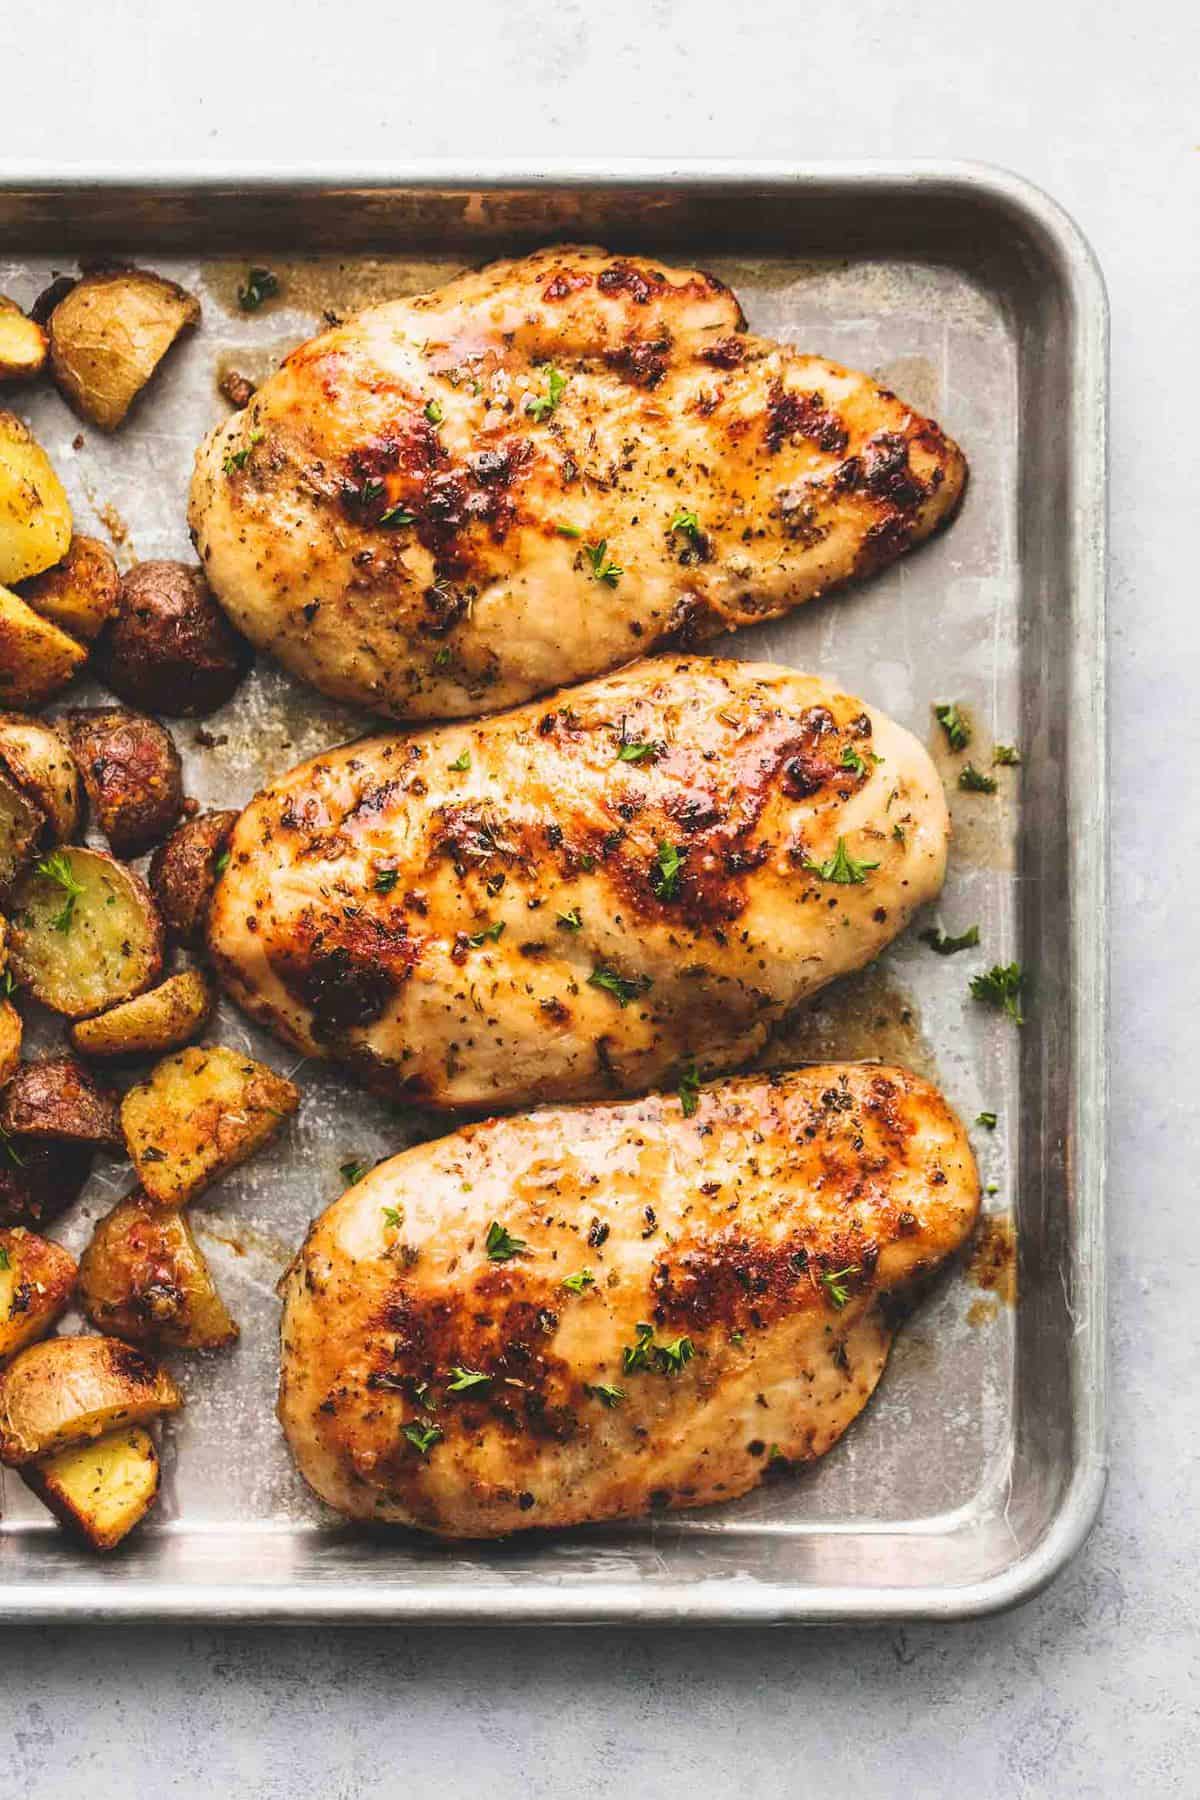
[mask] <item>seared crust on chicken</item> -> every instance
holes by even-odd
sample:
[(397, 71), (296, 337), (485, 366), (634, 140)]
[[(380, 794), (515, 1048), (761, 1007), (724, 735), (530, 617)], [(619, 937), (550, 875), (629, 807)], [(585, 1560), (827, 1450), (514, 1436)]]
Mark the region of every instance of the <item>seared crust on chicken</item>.
[(747, 1492), (773, 1464), (824, 1455), (866, 1404), (883, 1370), (906, 1287), (958, 1249), (972, 1230), (980, 1200), (977, 1174), (965, 1131), (936, 1089), (903, 1069), (825, 1064), (778, 1076), (731, 1079), (699, 1092), (692, 1117), (674, 1096), (492, 1120), (404, 1153), (378, 1167), (316, 1222), (285, 1281), (279, 1419), (302, 1474), (320, 1496), (345, 1514), (463, 1538), (715, 1503)]
[(395, 716), (424, 719), (492, 712), (664, 646), (687, 648), (736, 627), (770, 617), (892, 560), (951, 517), (965, 484), (965, 458), (938, 427), (864, 375), (747, 333), (737, 299), (712, 275), (568, 245), (466, 274), (431, 293), (372, 308), (296, 349), (243, 410), (215, 429), (198, 451), (188, 517), (210, 584), (233, 621), (251, 640), (328, 694)]
[(362, 741), (324, 754), (283, 777), (241, 815), (209, 913), (210, 946), (222, 984), (250, 1014), (307, 1053), (341, 1059), (376, 1091), (440, 1108), (494, 1108), (640, 1092), (671, 1081), (694, 1058), (711, 1074), (747, 1058), (792, 1005), (828, 981), (868, 962), (942, 886), (948, 826), (943, 789), (926, 751), (896, 723), (819, 679), (766, 665), (687, 657), (655, 659), (493, 720)]

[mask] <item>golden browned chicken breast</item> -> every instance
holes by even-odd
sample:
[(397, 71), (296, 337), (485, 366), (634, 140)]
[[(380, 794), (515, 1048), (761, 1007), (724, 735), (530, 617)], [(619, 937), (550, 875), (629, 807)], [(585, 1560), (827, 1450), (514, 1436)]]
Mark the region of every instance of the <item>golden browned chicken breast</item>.
[(738, 626), (769, 617), (891, 560), (951, 516), (965, 484), (965, 459), (935, 425), (864, 375), (748, 334), (736, 298), (714, 277), (591, 248), (561, 247), (466, 274), (432, 293), (372, 308), (295, 350), (245, 409), (214, 430), (198, 453), (188, 516), (211, 585), (239, 629), (325, 693), (403, 718), (468, 717), (613, 668), (658, 646), (686, 647)]
[(818, 678), (764, 665), (686, 657), (654, 659), (534, 705), (477, 723), (365, 740), (327, 753), (284, 776), (241, 815), (209, 915), (210, 946), (223, 985), (250, 1014), (307, 1053), (340, 1059), (377, 1091), (439, 1107), (480, 1109), (639, 1092), (671, 1081), (695, 1061), (712, 1073), (746, 1059), (801, 997), (874, 957), (943, 882), (948, 824), (942, 785), (925, 750), (897, 724)]
[(348, 1515), (470, 1538), (710, 1503), (745, 1493), (775, 1460), (809, 1460), (826, 1452), (864, 1407), (883, 1371), (905, 1288), (964, 1244), (978, 1214), (979, 1181), (964, 1129), (933, 1087), (906, 1071), (872, 1065), (823, 1065), (777, 1076), (731, 1079), (682, 1100), (662, 1097), (489, 1121), (404, 1153), (378, 1167), (317, 1221), (285, 1281), (279, 1418), (303, 1476), (324, 1500)]

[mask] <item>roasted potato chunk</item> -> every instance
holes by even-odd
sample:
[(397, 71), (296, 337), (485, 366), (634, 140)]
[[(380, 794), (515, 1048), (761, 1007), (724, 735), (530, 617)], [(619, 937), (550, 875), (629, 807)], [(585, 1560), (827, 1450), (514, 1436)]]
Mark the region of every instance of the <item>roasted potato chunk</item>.
[(178, 818), (183, 801), (181, 764), (178, 752), (168, 732), (152, 718), (120, 708), (79, 710), (65, 715), (63, 725), (86, 790), (94, 819), (119, 857), (136, 857), (163, 838)]
[(50, 359), (54, 378), (66, 398), (84, 417), (107, 431), (116, 429), (179, 335), (197, 324), (201, 311), (195, 298), (179, 286), (149, 271), (128, 269), (89, 273), (73, 285), (50, 314), (48, 325)]
[(39, 1228), (53, 1220), (74, 1202), (89, 1176), (94, 1153), (89, 1145), (36, 1138), (0, 1138), (0, 1226), (24, 1226)]
[(0, 768), (32, 799), (44, 815), (43, 841), (53, 844), (68, 840), (79, 828), (82, 800), (78, 769), (63, 737), (48, 723), (14, 714), (0, 717)]
[(54, 1338), (29, 1346), (0, 1375), (0, 1462), (17, 1467), (123, 1426), (140, 1424), (179, 1407), (183, 1400), (171, 1376), (138, 1350), (115, 1338), (85, 1336)]
[(13, 382), (30, 379), (40, 373), (47, 360), (47, 337), (41, 326), (26, 315), (18, 305), (6, 296), (0, 296), (0, 383)]
[(103, 1552), (115, 1548), (150, 1511), (159, 1495), (160, 1467), (153, 1441), (144, 1428), (135, 1425), (110, 1432), (88, 1443), (71, 1447), (37, 1463), (24, 1465), (21, 1472), (26, 1484), (65, 1527), (81, 1536), (92, 1547)]
[(31, 1342), (46, 1335), (66, 1308), (74, 1293), (77, 1271), (73, 1257), (60, 1246), (22, 1228), (0, 1229), (0, 1367)]
[(96, 669), (104, 683), (130, 704), (172, 717), (203, 717), (230, 700), (251, 665), (253, 652), (220, 611), (199, 568), (178, 561), (156, 561), (137, 564), (122, 579), (118, 609), (96, 645)]
[(0, 584), (7, 585), (38, 574), (61, 560), (68, 550), (71, 532), (71, 509), (65, 492), (46, 455), (25, 424), (12, 412), (0, 411)]
[(22, 1021), (11, 1001), (5, 999), (0, 1002), (0, 1088), (9, 1081), (19, 1065), (23, 1033)]
[(238, 1329), (218, 1293), (208, 1265), (181, 1210), (159, 1207), (135, 1191), (98, 1223), (80, 1264), (80, 1297), (87, 1316), (98, 1329), (149, 1348), (203, 1350), (221, 1348), (237, 1339)]
[(34, 800), (15, 783), (0, 766), (0, 897), (7, 896), (19, 876), (29, 862), (46, 826), (46, 817)]
[(148, 1197), (162, 1206), (183, 1206), (268, 1141), (299, 1104), (297, 1087), (268, 1067), (225, 1047), (188, 1048), (159, 1062), (147, 1080), (129, 1089), (120, 1110), (126, 1143), (138, 1177)]
[(95, 1146), (123, 1147), (123, 1141), (117, 1096), (100, 1085), (82, 1064), (67, 1055), (23, 1064), (0, 1094), (0, 1130), (5, 1136), (62, 1140)]
[(120, 578), (114, 556), (100, 540), (87, 536), (72, 536), (65, 559), (43, 573), (21, 584), (20, 595), (35, 610), (70, 636), (91, 643), (117, 608)]
[[(0, 705), (33, 712), (65, 687), (86, 661), (87, 650), (41, 616), (6, 587), (0, 585)], [(0, 497), (0, 539), (4, 529)]]
[(60, 848), (37, 863), (14, 887), (10, 924), (10, 963), (16, 981), (42, 1003), (74, 1020), (107, 1010), (152, 986), (162, 969), (163, 929), (146, 885), (139, 876), (103, 852), (72, 846)]
[(194, 950), (203, 950), (209, 905), (226, 856), (227, 845), (239, 815), (231, 810), (202, 814), (183, 823), (154, 853), (149, 870), (150, 887), (170, 938)]
[(170, 977), (158, 986), (94, 1018), (77, 1022), (70, 1030), (71, 1043), (81, 1054), (94, 1058), (113, 1058), (164, 1053), (181, 1047), (201, 1032), (211, 1015), (215, 997), (210, 983), (198, 969), (188, 969)]

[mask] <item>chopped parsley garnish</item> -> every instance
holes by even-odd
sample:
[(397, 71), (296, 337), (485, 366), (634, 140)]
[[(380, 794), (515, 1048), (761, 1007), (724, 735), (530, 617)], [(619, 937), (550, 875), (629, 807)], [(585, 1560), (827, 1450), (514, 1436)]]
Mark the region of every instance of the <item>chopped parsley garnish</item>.
[(622, 1009), (653, 986), (652, 980), (649, 976), (625, 977), (605, 966), (597, 966), (589, 975), (588, 984), (608, 991), (616, 998)]
[(1025, 977), (1020, 965), (1015, 962), (1008, 965), (995, 965), (986, 973), (972, 978), (969, 988), (973, 997), (983, 1003), (1004, 1011), (1018, 1026), (1025, 1022), (1020, 1009), (1020, 997)]
[(930, 927), (920, 933), (920, 939), (941, 956), (949, 956), (965, 949), (976, 947), (980, 941), (979, 925), (975, 924), (957, 936), (948, 935), (938, 928)]
[(692, 1117), (697, 1111), (699, 1100), (700, 1077), (696, 1062), (693, 1058), (685, 1067), (680, 1075), (677, 1090), (682, 1112), (684, 1117)]
[(436, 426), (443, 422), (444, 412), (440, 402), (436, 399), (431, 399), (424, 408), (424, 417), (432, 425)]
[(964, 749), (971, 740), (971, 727), (960, 711), (956, 702), (934, 706), (935, 717), (945, 732), (951, 748), (957, 751)]
[(394, 868), (380, 867), (375, 870), (374, 889), (380, 893), (390, 893), (396, 888), (399, 878), (399, 871)]
[(366, 1165), (358, 1159), (352, 1159), (340, 1165), (339, 1171), (344, 1181), (350, 1186), (357, 1185), (363, 1178), (366, 1172)]
[[(25, 1167), (24, 1160), (16, 1149), (9, 1132), (0, 1125), (0, 1147), (10, 1162), (16, 1167)], [(148, 1153), (143, 1153), (143, 1160), (149, 1160)]]
[(473, 948), (478, 948), (488, 941), (498, 941), (505, 929), (505, 921), (499, 921), (475, 933), (468, 935), (468, 944)]
[(224, 474), (228, 475), (243, 468), (248, 460), (252, 450), (265, 436), (263, 429), (257, 429), (251, 433), (247, 443), (243, 448), (226, 456), (223, 463)]
[(380, 528), (390, 529), (408, 526), (416, 522), (416, 515), (408, 511), (400, 503), (385, 510), (377, 522)]
[(541, 423), (555, 411), (561, 399), (567, 384), (566, 380), (557, 369), (551, 366), (548, 372), (548, 393), (542, 398), (527, 397), (525, 404), (525, 412), (536, 422)]
[(607, 540), (601, 540), (595, 544), (585, 544), (584, 548), (591, 564), (592, 578), (615, 588), (621, 575), (626, 571), (620, 566), (615, 564), (607, 555)]
[(567, 912), (557, 914), (557, 922), (560, 928), (571, 931), (581, 930), (583, 922), (579, 908), (574, 908)]
[(844, 837), (838, 836), (835, 854), (823, 863), (806, 863), (802, 866), (808, 871), (816, 874), (823, 880), (841, 885), (856, 885), (864, 883), (866, 873), (879, 867), (878, 862), (860, 861), (849, 855)]
[(433, 665), (436, 667), (444, 667), (449, 663), (451, 653), (448, 646), (443, 645), (438, 649), (433, 658)]
[(386, 1225), (393, 1229), (398, 1229), (403, 1222), (403, 1215), (399, 1209), (385, 1206), (382, 1210)]
[(528, 1247), (526, 1241), (513, 1236), (497, 1221), (493, 1221), (489, 1226), (485, 1242), (486, 1252), (489, 1260), (496, 1262), (507, 1261), (527, 1251)]
[(997, 744), (993, 750), (992, 761), (994, 765), (1009, 766), (1017, 766), (1021, 764), (1022, 758), (1019, 749), (1014, 745), (1003, 745)]
[(844, 1285), (846, 1278), (855, 1275), (859, 1272), (859, 1265), (850, 1265), (840, 1270), (823, 1272), (819, 1278), (835, 1308), (841, 1310), (847, 1303), (849, 1296), (849, 1289)]
[(372, 505), (385, 494), (384, 482), (378, 478), (370, 477), (365, 479), (357, 490), (351, 490), (356, 503), (364, 509)]
[(563, 1278), (561, 1285), (568, 1290), (577, 1294), (581, 1293), (595, 1284), (596, 1279), (593, 1272), (586, 1267)]
[(421, 1426), (418, 1422), (410, 1422), (403, 1427), (403, 1435), (423, 1457), (427, 1457), (430, 1450), (445, 1435), (438, 1425)]
[(590, 1396), (600, 1400), (606, 1407), (613, 1408), (627, 1398), (625, 1391), (616, 1385), (605, 1383), (585, 1384), (585, 1392)]
[(998, 1124), (998, 1115), (991, 1111), (982, 1111), (977, 1115), (976, 1124), (993, 1131)]
[(578, 539), (582, 537), (582, 532), (579, 528), (567, 525), (559, 524), (556, 528), (558, 535), (571, 539)]
[(237, 296), (240, 310), (251, 312), (258, 310), (264, 301), (279, 294), (279, 279), (270, 269), (262, 266), (254, 266), (249, 269), (245, 284), (238, 287)]
[(662, 752), (664, 746), (654, 741), (625, 741), (619, 748), (617, 761), (637, 764), (654, 759)]
[(228, 868), (230, 861), (230, 853), (227, 849), (219, 854), (214, 863), (214, 871), (215, 875), (220, 876)]
[(493, 1379), (491, 1375), (484, 1372), (469, 1370), (456, 1365), (450, 1371), (452, 1379), (447, 1386), (447, 1392), (453, 1394), (466, 1392), (479, 1387), (490, 1385)]
[(981, 772), (971, 763), (967, 763), (958, 773), (958, 787), (966, 791), (991, 794), (996, 792), (997, 784), (995, 778)]
[(34, 866), (37, 874), (57, 884), (63, 891), (66, 897), (61, 910), (51, 921), (53, 929), (64, 934), (70, 930), (77, 902), (84, 894), (85, 890), (76, 879), (68, 856), (61, 850), (56, 850)]
[(654, 1326), (643, 1321), (636, 1326), (636, 1340), (634, 1345), (623, 1347), (623, 1369), (627, 1373), (643, 1370), (669, 1376), (679, 1373), (695, 1354), (695, 1347), (690, 1337), (682, 1336), (670, 1342), (658, 1344), (654, 1343)]
[(11, 1264), (8, 1252), (4, 1247), (0, 1246), (0, 1272), (8, 1272), (11, 1268)]
[(674, 899), (677, 895), (683, 859), (686, 854), (686, 847), (681, 851), (679, 847), (671, 844), (666, 840), (661, 840), (657, 858), (650, 871), (651, 887), (659, 899), (666, 901)]
[(843, 746), (840, 759), (840, 766), (858, 775), (866, 775), (868, 766), (856, 746), (848, 743)]
[(456, 759), (447, 765), (450, 771), (457, 772), (465, 772), (471, 767), (471, 758), (469, 750), (464, 749)]
[(671, 533), (683, 532), (694, 542), (702, 534), (697, 515), (694, 511), (680, 508), (675, 515), (668, 528)]
[(893, 825), (891, 837), (903, 847), (906, 843), (906, 832), (904, 827), (898, 823)]

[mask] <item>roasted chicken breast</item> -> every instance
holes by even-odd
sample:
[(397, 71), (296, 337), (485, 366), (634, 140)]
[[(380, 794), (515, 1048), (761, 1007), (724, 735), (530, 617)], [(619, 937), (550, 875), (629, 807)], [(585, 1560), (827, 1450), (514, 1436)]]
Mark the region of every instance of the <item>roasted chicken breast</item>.
[(463, 275), (434, 292), (372, 308), (296, 349), (244, 409), (214, 430), (198, 451), (188, 517), (210, 584), (238, 628), (323, 692), (399, 717), (427, 719), (495, 711), (663, 646), (683, 648), (788, 608), (888, 562), (952, 514), (965, 484), (965, 458), (938, 427), (864, 375), (747, 333), (735, 296), (713, 276), (587, 248), (560, 247)]
[(340, 1059), (378, 1092), (443, 1108), (489, 1109), (646, 1091), (697, 1062), (713, 1073), (749, 1057), (790, 1007), (824, 983), (871, 960), (943, 883), (948, 825), (943, 789), (926, 750), (896, 723), (820, 679), (775, 667), (715, 659), (660, 657), (497, 718), (363, 741), (328, 752), (285, 775), (240, 816), (209, 914), (209, 942), (222, 984), (249, 1013), (305, 1052)]
[(904, 1070), (855, 1063), (727, 1080), (689, 1098), (661, 1097), (492, 1120), (408, 1151), (379, 1166), (317, 1220), (285, 1281), (279, 1416), (302, 1475), (323, 1499), (346, 1514), (466, 1538), (713, 1503), (745, 1493), (775, 1460), (811, 1460), (829, 1449), (866, 1404), (882, 1373), (906, 1288), (964, 1244), (977, 1216), (980, 1186), (964, 1128), (932, 1086)]

